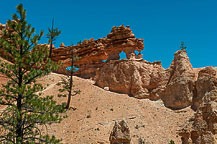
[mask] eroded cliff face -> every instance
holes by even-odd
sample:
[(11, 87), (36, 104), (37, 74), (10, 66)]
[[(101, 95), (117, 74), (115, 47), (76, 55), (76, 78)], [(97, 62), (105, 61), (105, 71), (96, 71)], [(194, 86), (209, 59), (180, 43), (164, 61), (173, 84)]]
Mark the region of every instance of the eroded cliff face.
[(102, 88), (107, 87), (112, 91), (116, 92), (125, 93), (130, 95), (136, 98), (147, 98), (153, 100), (163, 99), (165, 106), (175, 109), (179, 109), (192, 105), (192, 100), (194, 93), (194, 82), (196, 78), (192, 67), (189, 61), (186, 50), (180, 50), (175, 53), (174, 59), (171, 65), (168, 69), (164, 69), (161, 64), (161, 62), (155, 62), (151, 63), (146, 61), (142, 59), (135, 59), (115, 60), (108, 62), (101, 68), (97, 70), (96, 77), (96, 84)]
[(193, 69), (188, 57), (185, 49), (177, 51), (174, 55), (174, 59), (172, 63), (168, 69), (165, 69), (162, 67), (160, 62), (155, 62), (151, 63), (146, 61), (142, 59), (134, 59), (116, 60), (110, 61), (97, 70), (96, 75), (96, 85), (110, 90), (115, 92), (124, 93), (128, 94), (136, 98), (147, 98), (151, 100), (156, 100), (161, 99), (166, 107), (173, 109), (181, 109), (190, 106), (195, 110), (197, 110), (201, 103), (203, 98), (207, 92), (213, 90), (216, 84), (216, 68), (209, 67), (196, 71)]
[(193, 98), (193, 104), (192, 108), (195, 109), (197, 109), (200, 105), (202, 102), (203, 97), (208, 93), (213, 90), (217, 87), (217, 69), (213, 67), (209, 66), (210, 67), (203, 68), (203, 69), (199, 71), (197, 80), (195, 84), (196, 93), (194, 97)]
[[(81, 77), (94, 79), (99, 87), (116, 92), (128, 94), (133, 97), (142, 99), (147, 98), (151, 100), (156, 100), (161, 99), (166, 107), (173, 109), (181, 109), (190, 106), (196, 111), (195, 116), (190, 120), (188, 125), (180, 132), (184, 144), (197, 143), (195, 144), (217, 143), (217, 106), (216, 102), (217, 90), (217, 68), (211, 67), (197, 69), (193, 69), (186, 51), (187, 50), (179, 50), (174, 55), (174, 59), (168, 69), (164, 69), (161, 64), (161, 62), (154, 62), (152, 63), (141, 59), (142, 55), (140, 52), (137, 56), (134, 52), (137, 51), (141, 52), (144, 48), (143, 39), (137, 39), (129, 27), (120, 26), (118, 27), (113, 27), (111, 33), (106, 37), (95, 40), (93, 39), (85, 40), (80, 44), (73, 46), (73, 54), (81, 58), (74, 64), (79, 65), (79, 70), (75, 74)], [(52, 60), (63, 63), (63, 66), (56, 72), (66, 73), (66, 67), (70, 67), (71, 63), (70, 57), (72, 54), (72, 46), (67, 47), (62, 43), (59, 48), (53, 47)], [(126, 53), (127, 59), (120, 60), (119, 54), (123, 51)], [(0, 38), (2, 35), (2, 30), (7, 28), (5, 24), (0, 24)], [(7, 55), (0, 49), (1, 56)], [(40, 45), (49, 48), (49, 44)], [(102, 61), (106, 59), (106, 63)]]
[(105, 87), (109, 87), (109, 90), (121, 93), (125, 93), (137, 98), (148, 98), (156, 100), (160, 98), (159, 95), (151, 93), (152, 91), (156, 91), (156, 89), (163, 85), (165, 85), (168, 80), (169, 76), (169, 73), (165, 71), (160, 62), (155, 62), (151, 63), (146, 61), (142, 59), (138, 60), (126, 59), (122, 59), (124, 60), (117, 60), (111, 61), (106, 63), (102, 68), (98, 69), (96, 76), (96, 84), (101, 87), (103, 88)]
[[(144, 47), (143, 43), (143, 39), (137, 39), (129, 27), (126, 27), (122, 25), (122, 26), (117, 27), (113, 27), (111, 33), (106, 36), (108, 37), (101, 38), (95, 41), (92, 37), (90, 40), (85, 40), (80, 44), (73, 46), (74, 48), (74, 55), (78, 56), (80, 59), (74, 64), (78, 65), (79, 69), (75, 74), (81, 77), (88, 78), (95, 77), (96, 71), (96, 69), (102, 67), (104, 64), (103, 60), (108, 60), (106, 61), (115, 60), (119, 60), (120, 58), (119, 54), (123, 51), (125, 52), (128, 58), (134, 57), (139, 58), (143, 57), (142, 56), (141, 54), (136, 55), (134, 52), (136, 50), (140, 52), (142, 51)], [(60, 48), (54, 48), (53, 50), (52, 59), (55, 61), (60, 61), (64, 64), (62, 68), (58, 70), (60, 71), (58, 72), (62, 72), (66, 71), (65, 68), (70, 66), (71, 62), (69, 58), (71, 55), (71, 46), (67, 47), (61, 45)]]
[[(62, 43), (59, 48), (53, 47), (52, 60), (58, 62), (62, 62), (63, 64), (61, 68), (56, 72), (63, 73), (67, 73), (66, 68), (72, 65), (70, 58), (72, 53), (80, 58), (75, 64), (80, 68), (74, 74), (84, 78), (91, 78), (95, 80), (97, 85), (103, 88), (116, 92), (128, 94), (136, 98), (147, 98), (153, 100), (162, 99), (166, 107), (173, 109), (181, 109), (190, 106), (196, 111), (202, 102), (202, 100), (206, 93), (214, 89), (216, 82), (216, 68), (208, 67), (204, 69), (200, 69), (196, 71), (193, 69), (188, 57), (186, 50), (179, 50), (174, 55), (174, 59), (171, 65), (168, 69), (164, 69), (161, 65), (161, 62), (155, 62), (151, 63), (141, 59), (142, 55), (140, 52), (144, 49), (143, 39), (136, 39), (129, 26), (125, 27), (124, 25), (117, 27), (113, 27), (110, 34), (106, 37), (95, 40), (92, 38), (89, 40), (85, 40), (80, 44), (73, 46), (69, 46), (67, 47)], [(127, 59), (121, 61), (119, 55), (122, 51), (126, 53)], [(0, 24), (0, 37), (3, 29), (7, 28), (6, 25)], [(49, 48), (49, 44), (43, 44), (39, 46), (43, 46)], [(139, 55), (135, 55), (135, 51), (139, 51)], [(1, 49), (0, 51), (1, 55), (5, 55)], [(106, 63), (102, 61), (106, 59)]]
[(193, 116), (182, 130), (180, 130), (179, 134), (182, 138), (182, 143), (185, 144), (216, 144), (217, 142), (217, 87), (214, 88), (216, 89), (214, 89), (209, 92), (205, 94), (205, 97), (203, 97), (202, 102), (194, 116)]

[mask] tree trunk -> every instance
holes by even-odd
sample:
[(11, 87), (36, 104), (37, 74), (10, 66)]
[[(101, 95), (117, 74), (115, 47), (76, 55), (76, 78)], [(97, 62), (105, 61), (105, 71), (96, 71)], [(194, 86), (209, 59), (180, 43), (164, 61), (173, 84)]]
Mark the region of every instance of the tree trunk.
[(22, 95), (19, 94), (18, 96), (17, 103), (17, 107), (18, 111), (17, 112), (17, 116), (16, 121), (17, 119), (16, 130), (16, 143), (18, 144), (22, 144), (23, 138), (23, 133), (22, 124), (23, 126), (22, 121), (22, 111), (21, 106), (22, 108), (22, 102), (21, 104), (22, 100)]
[[(52, 35), (51, 33), (51, 41), (49, 54), (49, 58), (51, 58), (52, 54), (52, 50), (53, 42), (53, 34)], [(53, 17), (52, 24), (52, 31), (51, 29), (52, 32), (53, 33), (54, 20), (54, 19)]]
[[(17, 100), (17, 111), (16, 118), (17, 122), (16, 127), (16, 144), (22, 144), (23, 140), (23, 131), (22, 126), (23, 128), (22, 112), (22, 94), (19, 92)], [(20, 89), (22, 87), (23, 79), (22, 68), (21, 64), (19, 64), (18, 79), (18, 85)], [(23, 49), (21, 45), (20, 50), (20, 55), (22, 55)], [(22, 34), (21, 37), (22, 39)]]
[(72, 91), (73, 79), (73, 72), (74, 58), (73, 48), (72, 47), (72, 52), (71, 65), (70, 78), (69, 91), (68, 98), (67, 102), (66, 109), (68, 109), (70, 105), (71, 98), (72, 94), (71, 96)]
[(53, 43), (52, 45), (53, 40), (51, 40), (50, 48), (49, 53), (49, 58), (51, 58), (52, 54)]

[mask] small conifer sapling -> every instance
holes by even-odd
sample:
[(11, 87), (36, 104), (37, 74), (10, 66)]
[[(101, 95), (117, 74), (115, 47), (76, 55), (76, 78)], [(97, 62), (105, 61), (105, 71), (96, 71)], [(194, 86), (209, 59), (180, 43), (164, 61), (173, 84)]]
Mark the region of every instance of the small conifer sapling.
[[(73, 46), (73, 44), (70, 48), (71, 54), (70, 59), (71, 65), (68, 69), (69, 73), (68, 79), (66, 79), (62, 78), (62, 81), (57, 85), (62, 85), (62, 88), (58, 90), (61, 92), (67, 92), (67, 100), (66, 107), (64, 108), (69, 109), (71, 100), (71, 97), (76, 95), (80, 93), (80, 90), (72, 90), (72, 87), (74, 87), (73, 82), (73, 76), (75, 69), (76, 71), (76, 65), (75, 67), (74, 62), (76, 62), (79, 58), (79, 57), (75, 55), (75, 50)], [(66, 97), (66, 94), (59, 94), (59, 97)]]
[(49, 58), (51, 58), (52, 54), (53, 45), (56, 40), (56, 37), (60, 35), (61, 31), (59, 30), (57, 29), (59, 28), (54, 28), (54, 19), (53, 17), (51, 29), (49, 28), (48, 27), (47, 39), (48, 37), (48, 42), (50, 45), (49, 54)]
[(182, 50), (186, 50), (187, 47), (185, 46), (183, 41), (181, 41), (181, 44), (180, 49)]

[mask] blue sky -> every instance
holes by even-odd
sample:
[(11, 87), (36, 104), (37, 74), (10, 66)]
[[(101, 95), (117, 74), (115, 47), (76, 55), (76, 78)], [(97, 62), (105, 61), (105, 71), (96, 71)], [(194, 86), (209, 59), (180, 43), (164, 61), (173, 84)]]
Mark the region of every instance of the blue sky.
[[(27, 12), (27, 18), (29, 23), (38, 30), (43, 30), (47, 33), (47, 29), (51, 24), (52, 18), (55, 17), (55, 26), (63, 31), (57, 39), (55, 46), (59, 46), (62, 41), (66, 45), (75, 44), (80, 40), (88, 39), (92, 38), (97, 39), (105, 36), (110, 33), (112, 26), (129, 25), (136, 37), (144, 39), (144, 43), (143, 58), (151, 62), (161, 60), (164, 68), (168, 68), (172, 61), (174, 53), (179, 49), (180, 41), (184, 41), (187, 47), (188, 55), (193, 66), (194, 67), (217, 66), (217, 0), (108, 0), (81, 0), (83, 1), (76, 0), (0, 0), (0, 23), (6, 23), (6, 19), (11, 19), (11, 15), (16, 12), (16, 5), (22, 2)], [(45, 36), (40, 43), (48, 42)]]

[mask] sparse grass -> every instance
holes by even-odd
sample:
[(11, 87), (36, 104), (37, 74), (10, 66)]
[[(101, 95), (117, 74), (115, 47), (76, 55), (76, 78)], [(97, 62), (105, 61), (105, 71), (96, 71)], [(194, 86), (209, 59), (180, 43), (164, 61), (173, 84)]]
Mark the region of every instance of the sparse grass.
[(172, 139), (169, 144), (175, 144), (175, 143)]
[(140, 137), (138, 140), (138, 144), (145, 144), (145, 141)]
[(138, 144), (152, 144), (144, 139), (141, 138), (141, 136), (138, 140)]

